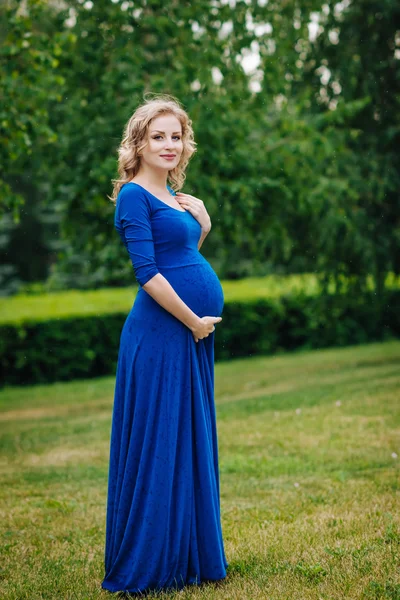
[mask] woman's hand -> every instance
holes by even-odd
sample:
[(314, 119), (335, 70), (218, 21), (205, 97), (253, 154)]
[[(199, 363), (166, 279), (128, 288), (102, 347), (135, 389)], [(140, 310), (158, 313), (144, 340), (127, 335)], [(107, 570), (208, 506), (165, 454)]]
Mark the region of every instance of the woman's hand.
[(202, 230), (208, 233), (211, 228), (211, 220), (208, 213), (202, 200), (195, 197), (191, 195), (180, 192), (177, 192), (175, 197), (181, 206), (182, 206), (187, 210), (194, 216), (201, 226)]
[(220, 317), (204, 316), (206, 317), (201, 317), (195, 326), (191, 328), (192, 333), (196, 343), (200, 339), (207, 337), (212, 332), (216, 329), (214, 324), (219, 322), (223, 319)]

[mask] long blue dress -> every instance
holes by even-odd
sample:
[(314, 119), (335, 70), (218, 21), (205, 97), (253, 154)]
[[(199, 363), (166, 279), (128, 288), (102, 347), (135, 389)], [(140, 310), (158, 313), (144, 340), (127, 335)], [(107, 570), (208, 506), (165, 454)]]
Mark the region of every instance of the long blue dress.
[(139, 289), (121, 332), (116, 378), (111, 433), (106, 525), (105, 572), (102, 588), (112, 591), (138, 592), (175, 588), (225, 578), (228, 564), (225, 556), (221, 526), (217, 435), (214, 396), (214, 331), (196, 343), (190, 329), (155, 301), (141, 286), (159, 272), (164, 276), (184, 302), (199, 316), (221, 316), (224, 303), (223, 291), (216, 273), (197, 248), (202, 228), (191, 212), (170, 206), (137, 184), (131, 182), (123, 186), (118, 196), (115, 213), (115, 226), (130, 256)]

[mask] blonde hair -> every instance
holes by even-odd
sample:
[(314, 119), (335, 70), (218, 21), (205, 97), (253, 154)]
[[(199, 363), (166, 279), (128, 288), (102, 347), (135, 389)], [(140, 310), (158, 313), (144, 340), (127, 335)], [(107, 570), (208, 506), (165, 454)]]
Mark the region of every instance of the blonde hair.
[(125, 126), (122, 141), (118, 149), (118, 170), (119, 178), (112, 180), (113, 186), (112, 196), (107, 197), (115, 204), (122, 185), (130, 181), (137, 173), (140, 167), (140, 153), (147, 144), (147, 136), (150, 122), (159, 115), (172, 114), (177, 117), (181, 124), (183, 148), (179, 164), (168, 173), (168, 180), (175, 191), (181, 189), (186, 178), (185, 170), (191, 157), (196, 151), (197, 144), (194, 140), (192, 121), (177, 99), (169, 94), (156, 94), (156, 98), (145, 99), (145, 102), (137, 107)]

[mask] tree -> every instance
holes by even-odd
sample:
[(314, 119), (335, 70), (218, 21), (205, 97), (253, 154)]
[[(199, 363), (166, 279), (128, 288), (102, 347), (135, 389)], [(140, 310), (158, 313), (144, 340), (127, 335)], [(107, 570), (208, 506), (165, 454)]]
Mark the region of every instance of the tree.
[[(305, 69), (305, 81), (318, 91), (312, 96), (311, 110), (327, 112), (332, 105), (336, 108), (332, 115), (332, 121), (336, 120), (336, 128), (344, 130), (348, 159), (342, 166), (343, 178), (347, 183), (340, 207), (329, 207), (327, 212), (335, 212), (335, 217), (329, 220), (330, 249), (326, 254), (332, 256), (335, 248), (340, 249), (336, 269), (363, 282), (371, 274), (375, 279), (378, 296), (382, 296), (387, 272), (400, 273), (400, 121), (399, 101), (400, 97), (400, 5), (392, 0), (360, 0), (359, 2), (327, 3), (320, 15), (320, 33), (316, 38)], [(357, 112), (348, 109), (356, 104), (361, 108)], [(340, 251), (342, 245), (346, 251), (344, 255)]]
[[(355, 5), (316, 2), (311, 0), (261, 3), (237, 2), (235, 7), (204, 1), (192, 4), (177, 2), (165, 4), (158, 0), (81, 2), (72, 0), (46, 5), (32, 0), (26, 4), (35, 34), (31, 39), (57, 56), (52, 73), (48, 63), (38, 77), (47, 91), (56, 75), (61, 85), (40, 98), (47, 129), (54, 136), (56, 152), (48, 152), (52, 137), (38, 137), (34, 160), (14, 166), (19, 178), (24, 171), (37, 192), (32, 197), (46, 197), (46, 205), (62, 217), (62, 244), (49, 286), (94, 287), (132, 282), (131, 266), (113, 228), (113, 207), (107, 199), (116, 170), (116, 152), (123, 126), (146, 92), (169, 92), (181, 101), (193, 119), (198, 151), (191, 161), (184, 190), (205, 200), (214, 228), (203, 249), (215, 263), (221, 276), (235, 277), (258, 273), (312, 270), (319, 274), (325, 287), (332, 276), (339, 285), (344, 275), (363, 287), (372, 268), (380, 290), (388, 270), (398, 270), (398, 162), (394, 143), (398, 141), (396, 54), (397, 11), (393, 2), (384, 2), (373, 43), (377, 51), (367, 50), (363, 42), (371, 26)], [(376, 78), (365, 77), (359, 64), (369, 64)], [(260, 56), (252, 68), (246, 63), (250, 50)], [(395, 94), (381, 93), (392, 84)], [(375, 4), (370, 0), (363, 0), (364, 9)], [(389, 107), (390, 118), (378, 116)], [(46, 190), (39, 174), (46, 172)], [(384, 144), (378, 143), (384, 132)]]

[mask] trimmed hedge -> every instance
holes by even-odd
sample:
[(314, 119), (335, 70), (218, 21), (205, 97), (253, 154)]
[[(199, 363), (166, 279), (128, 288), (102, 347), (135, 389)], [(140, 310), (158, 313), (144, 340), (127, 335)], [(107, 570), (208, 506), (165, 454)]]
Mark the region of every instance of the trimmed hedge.
[[(221, 360), (298, 349), (351, 345), (400, 337), (400, 290), (387, 290), (384, 301), (378, 302), (373, 291), (362, 296), (346, 295), (313, 296), (305, 295), (284, 295), (279, 298), (261, 299), (250, 302), (229, 301), (225, 303), (221, 325), (217, 326), (215, 338), (215, 360)], [(31, 321), (0, 325), (0, 375), (2, 384), (21, 385), (101, 376), (114, 374), (116, 368), (120, 334), (128, 313), (118, 313), (81, 317), (67, 317), (35, 322)]]
[[(12, 296), (0, 297), (0, 326), (30, 321), (41, 322), (50, 320), (70, 318), (79, 318), (109, 314), (128, 313), (131, 308), (138, 290), (138, 286), (136, 282), (131, 286), (120, 288), (101, 288), (94, 290), (80, 290), (72, 289), (49, 293), (31, 294), (19, 294)], [(236, 280), (221, 280), (226, 302), (252, 303), (264, 299), (268, 300), (279, 299), (283, 296), (318, 296), (321, 292), (317, 275), (313, 273), (279, 275), (273, 274), (257, 277), (252, 277)], [(400, 289), (400, 277), (389, 273), (386, 278), (385, 289)], [(349, 287), (349, 281), (343, 276), (340, 281), (341, 285), (341, 294), (346, 294)], [(328, 287), (328, 294), (335, 294), (337, 289), (335, 282), (331, 281)], [(375, 291), (374, 281), (371, 276), (367, 283), (367, 290)]]

